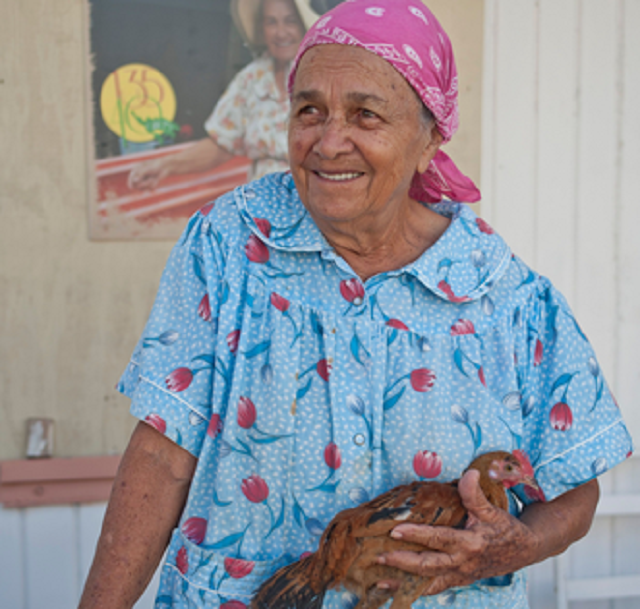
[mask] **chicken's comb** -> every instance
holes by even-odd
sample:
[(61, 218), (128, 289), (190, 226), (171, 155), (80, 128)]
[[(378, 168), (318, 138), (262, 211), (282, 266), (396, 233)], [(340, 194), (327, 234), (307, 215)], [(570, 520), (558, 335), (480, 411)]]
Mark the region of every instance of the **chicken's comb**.
[(521, 449), (517, 449), (513, 451), (513, 454), (521, 465), (524, 474), (528, 476), (534, 477), (534, 470), (526, 453)]

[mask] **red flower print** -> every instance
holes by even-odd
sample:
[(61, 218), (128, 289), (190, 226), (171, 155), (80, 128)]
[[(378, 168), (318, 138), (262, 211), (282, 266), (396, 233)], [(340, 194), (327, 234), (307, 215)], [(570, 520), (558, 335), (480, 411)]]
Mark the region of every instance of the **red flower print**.
[(316, 368), (318, 374), (324, 381), (328, 381), (330, 373), (330, 369), (331, 367), (329, 363), (328, 363), (326, 359), (323, 359), (318, 361)]
[(283, 313), (287, 311), (290, 305), (289, 301), (275, 292), (271, 292), (270, 301), (273, 306), (277, 309)]
[(476, 218), (476, 224), (480, 231), (486, 234), (493, 234), (494, 232), (493, 228), (484, 220), (481, 218)]
[(253, 233), (249, 238), (245, 246), (245, 253), (248, 259), (252, 262), (262, 264), (267, 262), (270, 256), (268, 247), (255, 235)]
[(152, 413), (145, 417), (145, 422), (154, 428), (158, 431), (163, 434), (166, 432), (166, 421), (156, 413)]
[(481, 365), (478, 369), (478, 377), (481, 383), (486, 387), (486, 381), (484, 371), (482, 366)]
[(399, 329), (403, 330), (408, 331), (409, 329), (403, 322), (397, 319), (388, 319), (390, 320), (386, 321), (386, 325), (395, 329)]
[(553, 428), (560, 431), (567, 431), (571, 428), (573, 420), (572, 412), (568, 404), (564, 402), (558, 402), (553, 407), (550, 413), (550, 423)]
[(335, 443), (331, 442), (326, 447), (324, 451), (324, 456), (325, 462), (330, 469), (335, 470), (339, 469), (341, 465), (341, 456), (339, 448)]
[(255, 565), (254, 561), (232, 558), (224, 558), (224, 566), (227, 573), (233, 578), (240, 579), (245, 577), (251, 573)]
[(207, 435), (214, 439), (222, 432), (223, 428), (223, 423), (219, 414), (213, 414), (210, 420), (207, 431)]
[(413, 467), (416, 474), (422, 478), (435, 478), (440, 475), (442, 468), (442, 458), (435, 452), (424, 450), (416, 453), (413, 460)]
[(238, 329), (233, 331), (228, 334), (226, 340), (229, 348), (232, 353), (236, 353), (238, 348), (241, 331), (242, 330)]
[(443, 292), (444, 292), (450, 302), (456, 303), (460, 303), (467, 302), (470, 300), (468, 296), (456, 296), (448, 282), (442, 279), (438, 284), (438, 288)]
[(189, 566), (188, 561), (188, 557), (186, 547), (182, 546), (177, 553), (176, 558), (176, 565), (178, 569), (183, 575), (187, 573)]
[(362, 304), (365, 292), (363, 285), (358, 279), (354, 278), (351, 279), (340, 281), (340, 293), (345, 300), (358, 306)]
[(251, 399), (241, 396), (238, 403), (238, 412), (237, 419), (238, 425), (244, 429), (250, 429), (254, 424), (256, 420), (257, 414), (255, 406)]
[(451, 326), (451, 335), (454, 336), (473, 334), (475, 334), (475, 329), (474, 325), (470, 320), (466, 319), (460, 319)]
[(169, 391), (176, 392), (181, 392), (188, 388), (192, 381), (194, 374), (189, 368), (181, 367), (172, 371), (165, 379), (165, 383)]
[(271, 225), (268, 219), (262, 218), (254, 218), (254, 221), (261, 233), (267, 237), (270, 237)]
[(207, 321), (211, 321), (211, 310), (210, 306), (209, 295), (205, 294), (201, 300), (198, 307), (197, 313), (203, 320)]
[(207, 519), (197, 517), (193, 517), (186, 520), (182, 525), (181, 530), (185, 537), (197, 545), (201, 544), (205, 537), (207, 528)]
[(259, 476), (254, 474), (242, 480), (241, 489), (246, 498), (253, 503), (262, 503), (268, 498), (269, 490), (267, 483)]
[(425, 368), (413, 370), (410, 374), (410, 382), (414, 390), (418, 392), (427, 392), (432, 388), (437, 376), (432, 370)]
[(542, 362), (544, 350), (542, 342), (538, 339), (537, 339), (535, 348), (534, 357), (534, 366), (538, 366)]
[(220, 605), (220, 609), (247, 609), (247, 607), (243, 602), (236, 600), (231, 600), (225, 602)]
[(214, 202), (210, 202), (204, 206), (200, 209), (200, 213), (204, 216), (206, 216), (210, 213), (214, 206)]

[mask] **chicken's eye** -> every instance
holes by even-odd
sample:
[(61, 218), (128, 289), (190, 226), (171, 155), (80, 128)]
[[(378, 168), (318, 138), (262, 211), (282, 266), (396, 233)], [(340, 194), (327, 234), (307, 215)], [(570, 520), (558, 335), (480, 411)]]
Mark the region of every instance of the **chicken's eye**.
[(506, 464), (505, 469), (507, 470), (505, 471), (511, 472), (513, 470), (513, 466), (510, 464)]

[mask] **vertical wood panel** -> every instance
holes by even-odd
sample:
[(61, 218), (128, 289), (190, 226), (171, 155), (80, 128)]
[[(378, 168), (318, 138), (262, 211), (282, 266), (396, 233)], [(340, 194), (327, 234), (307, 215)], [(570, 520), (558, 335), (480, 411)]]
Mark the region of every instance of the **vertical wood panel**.
[(96, 545), (100, 532), (106, 508), (106, 504), (98, 504), (79, 506), (76, 510), (77, 527), (78, 535), (78, 557), (79, 581), (78, 598), (80, 594), (85, 581), (94, 556)]
[(539, 98), (538, 149), (536, 254), (535, 261), (536, 270), (549, 277), (567, 298), (571, 304), (574, 300), (574, 283), (576, 266), (575, 253), (576, 229), (575, 223), (576, 203), (576, 170), (578, 66), (579, 32), (579, 0), (540, 0), (540, 17), (538, 91)]
[(18, 510), (9, 510), (0, 508), (0, 607), (22, 609), (25, 605), (25, 583), (24, 574), (25, 550), (22, 537), (23, 525), (22, 513)]
[(25, 526), (26, 570), (28, 597), (26, 609), (32, 609), (74, 607), (77, 603), (78, 580), (77, 582), (78, 564), (76, 530), (73, 511), (69, 506), (58, 507), (30, 508), (25, 510), (26, 528)]
[(638, 228), (640, 224), (640, 207), (638, 182), (640, 169), (640, 36), (640, 3), (636, 0), (627, 0), (622, 3), (624, 10), (622, 17), (623, 60), (621, 89), (623, 97), (621, 106), (622, 114), (621, 139), (619, 143), (621, 159), (619, 233), (618, 312), (618, 345), (615, 375), (615, 388), (621, 407), (635, 434), (636, 445), (640, 446), (640, 409), (637, 404), (640, 394), (640, 367), (636, 356), (640, 342), (640, 244), (638, 238)]
[(579, 151), (577, 234), (576, 312), (582, 326), (592, 342), (607, 377), (613, 375), (615, 325), (616, 267), (616, 190), (617, 130), (616, 126), (617, 108), (617, 33), (616, 2), (611, 0), (582, 0), (580, 78)]
[(495, 95), (495, 122), (494, 126), (495, 148), (494, 170), (495, 182), (492, 189), (494, 201), (490, 220), (511, 245), (515, 252), (531, 264), (534, 257), (535, 247), (534, 229), (535, 217), (536, 117), (537, 27), (537, 5), (529, 0), (510, 0), (498, 2), (496, 6), (497, 37), (494, 43), (496, 52)]

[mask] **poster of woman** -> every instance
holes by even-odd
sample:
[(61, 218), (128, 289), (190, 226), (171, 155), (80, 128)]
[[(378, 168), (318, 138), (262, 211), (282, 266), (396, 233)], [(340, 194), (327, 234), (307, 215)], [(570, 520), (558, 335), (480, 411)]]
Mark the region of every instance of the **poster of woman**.
[(92, 105), (95, 160), (92, 167), (94, 191), (89, 212), (90, 236), (95, 239), (175, 239), (182, 230), (187, 218), (203, 205), (249, 179), (287, 168), (286, 127), (289, 106), (285, 87), (288, 68), (304, 32), (321, 14), (339, 2), (332, 0), (193, 0), (89, 0), (91, 53), (93, 58)]

